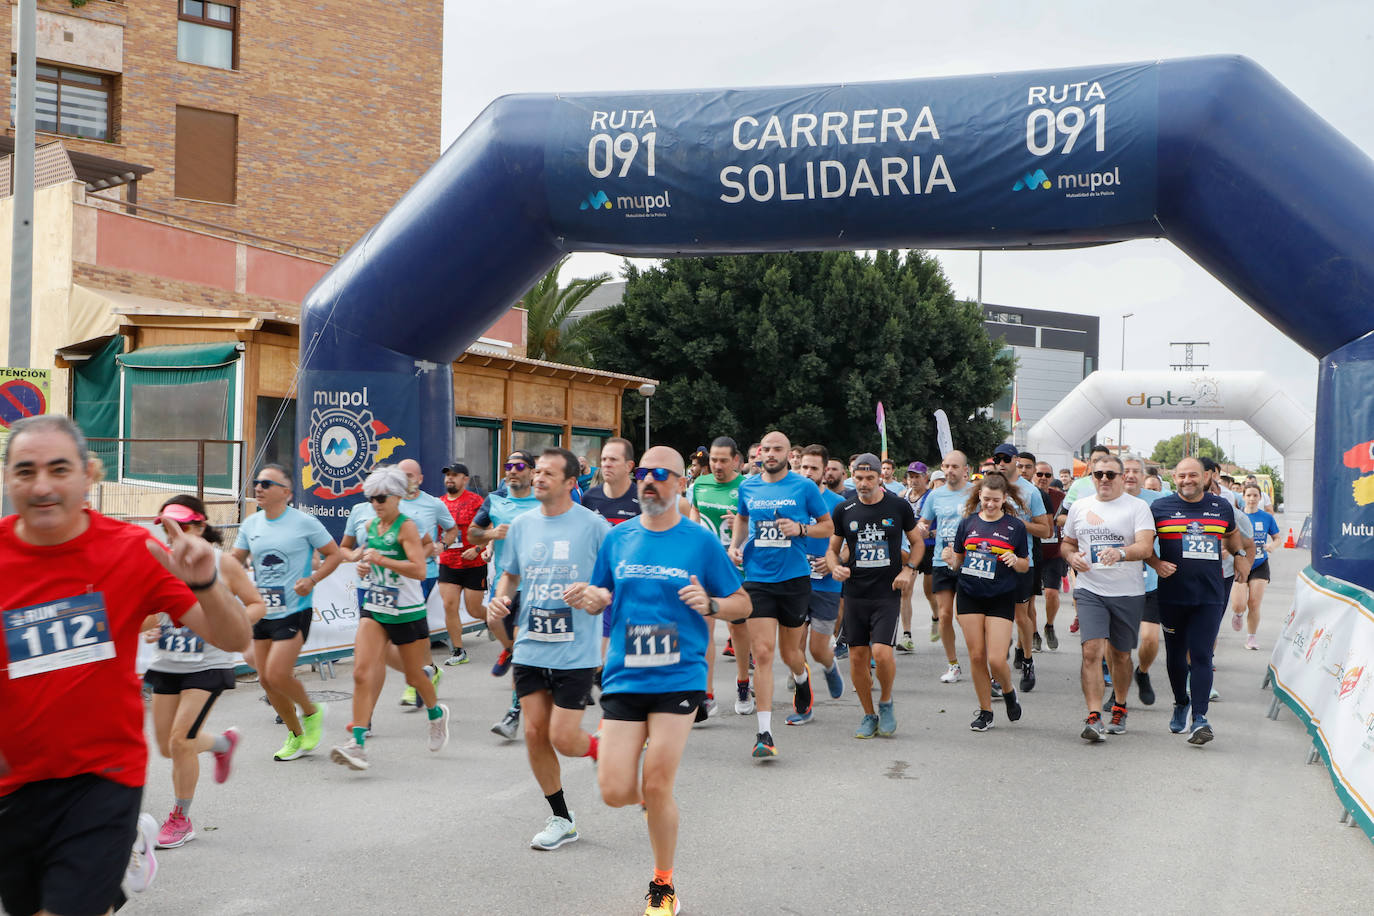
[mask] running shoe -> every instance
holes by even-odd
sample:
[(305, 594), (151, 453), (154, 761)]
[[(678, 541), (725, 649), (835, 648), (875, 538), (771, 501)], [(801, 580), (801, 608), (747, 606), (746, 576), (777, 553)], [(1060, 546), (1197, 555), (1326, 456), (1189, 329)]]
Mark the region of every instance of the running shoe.
[(491, 670), (492, 677), (500, 677), (504, 675), (509, 671), (513, 658), (511, 650), (503, 648)]
[(222, 733), (222, 737), (229, 743), (229, 749), (223, 752), (215, 752), (213, 755), (215, 763), (214, 774), (214, 781), (221, 784), (227, 781), (231, 773), (233, 757), (242, 736), (236, 727), (231, 727)]
[(812, 709), (813, 701), (812, 682), (809, 665), (805, 665), (805, 670), (808, 676), (806, 680), (796, 685), (794, 696), (794, 711), (799, 714), (809, 714)]
[(449, 707), (444, 704), (438, 704), (438, 708), (441, 712), (440, 717), (429, 720), (428, 739), (428, 747), (431, 752), (441, 751), (447, 744), (449, 740), (449, 728), (450, 714)]
[(1190, 708), (1189, 704), (1174, 705), (1169, 727), (1172, 733), (1179, 734), (1183, 732), (1186, 728), (1188, 715)]
[(826, 680), (829, 694), (834, 699), (838, 699), (842, 697), (844, 689), (844, 681), (841, 673), (837, 665), (833, 665), (830, 670), (823, 670)]
[(302, 736), (289, 733), (285, 742), (281, 748), (273, 755), (275, 760), (280, 761), (287, 761), (296, 759), (302, 756), (304, 752), (302, 748)]
[(910, 652), (914, 651), (915, 647), (914, 641), (910, 632), (904, 632), (902, 638), (895, 647), (902, 652)]
[(543, 830), (536, 834), (531, 841), (531, 848), (549, 851), (579, 839), (579, 835), (575, 826), (575, 815), (569, 811), (570, 819), (566, 819), (556, 815), (550, 815)]
[(1034, 663), (1032, 658), (1028, 657), (1024, 660), (1020, 682), (1020, 690), (1023, 692), (1029, 692), (1033, 690), (1036, 685), (1036, 676)]
[(995, 700), (1000, 699), (1004, 699), (1003, 691), (1001, 686), (995, 678), (990, 681), (990, 692), (991, 698)]
[(977, 715), (970, 724), (970, 729), (974, 731), (985, 732), (993, 727), (994, 715), (990, 710), (980, 710)]
[(938, 618), (931, 618), (930, 636), (930, 640), (932, 643), (940, 640), (940, 631)]
[(1017, 670), (1021, 670), (1025, 660), (1025, 656), (1021, 647), (1017, 646), (1014, 651), (1013, 667)]
[(1004, 693), (1003, 698), (1006, 713), (1008, 720), (1014, 722), (1019, 720), (1022, 715), (1022, 708), (1017, 698), (1015, 690), (1008, 693)]
[(942, 683), (951, 684), (958, 682), (961, 678), (961, 669), (959, 663), (953, 663), (949, 665), (947, 670), (939, 679)]
[(849, 646), (846, 640), (842, 637), (837, 639), (834, 648), (834, 654), (837, 659), (846, 659), (849, 655)]
[(161, 827), (156, 840), (156, 848), (175, 848), (183, 845), (196, 837), (191, 821), (185, 815), (174, 810)]
[(146, 812), (139, 815), (136, 834), (125, 876), (125, 884), (130, 891), (141, 894), (153, 883), (158, 866), (154, 851), (159, 829), (154, 817)]
[(796, 684), (794, 675), (789, 670), (786, 680), (786, 689), (790, 692), (795, 690)]
[(1109, 668), (1104, 660), (1102, 664), (1102, 668), (1104, 681), (1104, 685), (1107, 687), (1113, 686), (1113, 683)]
[(680, 909), (680, 903), (677, 899), (673, 885), (651, 882), (646, 898), (648, 902), (644, 911), (644, 916), (676, 916)]
[(810, 723), (814, 718), (814, 712), (809, 710), (804, 714), (794, 712), (788, 715), (785, 719), (785, 723), (790, 726), (800, 726)]
[(770, 732), (757, 733), (756, 740), (756, 744), (751, 755), (756, 758), (772, 758), (777, 756), (777, 752)]
[(456, 647), (452, 652), (450, 656), (442, 663), (446, 666), (453, 666), (465, 664), (469, 663), (469, 657), (464, 647)]
[(728, 638), (726, 645), (723, 650), (722, 654), (727, 657), (735, 657), (735, 651), (733, 647), (732, 640)]
[(878, 703), (878, 722), (877, 735), (884, 737), (893, 737), (897, 727), (893, 701)]
[(694, 723), (701, 723), (714, 716), (718, 713), (718, 707), (714, 698), (708, 695), (698, 707)]
[(1256, 634), (1249, 634), (1246, 639), (1245, 646), (1247, 650), (1258, 650), (1259, 647)]
[(1135, 674), (1135, 678), (1137, 686), (1140, 702), (1145, 705), (1153, 705), (1155, 701), (1156, 697), (1148, 672), (1144, 672), (1137, 668)]
[(860, 723), (853, 736), (858, 739), (869, 739), (874, 737), (878, 734), (879, 720), (877, 715), (871, 714), (865, 714)]
[(1073, 621), (1070, 626), (1070, 632), (1071, 634), (1079, 632), (1079, 620), (1076, 615)]
[(1042, 651), (1042, 638), (1040, 632), (1037, 631), (1033, 633), (1032, 642), (1032, 646), (1033, 654), (1038, 653)]
[(509, 708), (501, 720), (491, 726), (491, 732), (512, 741), (517, 735), (520, 719), (520, 710), (513, 708)]
[(404, 689), (398, 705), (412, 709), (418, 708), (419, 704), (418, 694), (416, 688), (408, 685)]
[(1209, 700), (1215, 701), (1220, 699), (1220, 695), (1218, 690), (1215, 685), (1210, 688), (1209, 693)]
[(1193, 715), (1192, 726), (1187, 742), (1198, 747), (1213, 740), (1214, 733), (1205, 716)]
[(443, 677), (442, 667), (433, 664), (425, 666), (425, 667), (431, 670), (430, 679), (434, 687), (437, 689)]
[(334, 762), (348, 767), (356, 771), (367, 770), (370, 766), (364, 747), (351, 741), (333, 747), (329, 758)]
[(1234, 613), (1232, 616), (1231, 623), (1232, 629), (1237, 632), (1241, 631), (1243, 623), (1243, 614), (1239, 613)]
[[(371, 723), (369, 723), (364, 733), (364, 738), (369, 738), (373, 737), (373, 732)], [(353, 723), (350, 720), (345, 730), (347, 735), (352, 736)]]
[[(1059, 644), (1053, 624), (1047, 623), (1044, 628), (1044, 638), (1045, 644), (1051, 651), (1058, 650)], [(1037, 652), (1039, 647), (1036, 647)]]
[(748, 681), (737, 681), (737, 699), (734, 705), (735, 712), (739, 715), (749, 715), (755, 712), (756, 706), (752, 691)]
[(1107, 734), (1117, 735), (1124, 734), (1126, 730), (1125, 722), (1127, 717), (1127, 710), (1124, 704), (1119, 704), (1113, 703), (1110, 712), (1111, 717), (1109, 723), (1106, 728)]
[(1105, 729), (1101, 720), (1101, 713), (1094, 711), (1088, 715), (1081, 733), (1081, 737), (1085, 740), (1091, 743), (1098, 743), (1104, 740)]
[(316, 714), (301, 717), (301, 722), (303, 730), (300, 747), (302, 753), (313, 751), (320, 743), (323, 733), (324, 722), (327, 712), (327, 705), (319, 702), (316, 706)]

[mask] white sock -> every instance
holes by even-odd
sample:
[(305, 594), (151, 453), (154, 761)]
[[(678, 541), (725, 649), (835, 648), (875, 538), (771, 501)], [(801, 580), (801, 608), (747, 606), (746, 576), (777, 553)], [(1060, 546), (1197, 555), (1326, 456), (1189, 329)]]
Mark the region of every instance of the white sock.
[(771, 732), (771, 711), (757, 711), (758, 727), (759, 733)]
[(837, 666), (837, 661), (833, 660), (829, 666), (823, 666), (823, 670), (827, 673), (829, 673), (835, 670)]
[(804, 665), (803, 670), (800, 674), (793, 674), (794, 684), (802, 684), (807, 682), (808, 678), (808, 671)]

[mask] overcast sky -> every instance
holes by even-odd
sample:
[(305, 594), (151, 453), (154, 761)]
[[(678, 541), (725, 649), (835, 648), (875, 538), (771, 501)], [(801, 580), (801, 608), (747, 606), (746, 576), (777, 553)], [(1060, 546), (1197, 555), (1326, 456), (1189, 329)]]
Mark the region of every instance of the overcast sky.
[[(556, 0), (528, 0), (519, 4), (446, 3), (442, 141), (445, 148), (494, 98), (512, 92), (649, 90), (894, 80), (1239, 53), (1255, 60), (1369, 155), (1374, 149), (1374, 3), (1365, 2), (1156, 2), (1148, 5), (1077, 2), (931, 4), (880, 0), (699, 0), (686, 6), (607, 0), (588, 5)], [(1127, 324), (1126, 369), (1167, 369), (1172, 340), (1210, 340), (1210, 367), (1217, 370), (1265, 369), (1279, 375), (1288, 391), (1314, 410), (1317, 362), (1166, 241), (1145, 240), (1091, 249), (1057, 252), (989, 252), (984, 255), (983, 298), (996, 304), (1094, 314), (1102, 317), (1102, 369), (1120, 369), (1122, 314), (1134, 312)], [(1242, 423), (1221, 424), (1220, 445), (1244, 465), (1276, 454)], [(974, 298), (977, 291), (976, 253), (939, 252), (957, 296)], [(1180, 422), (1126, 420), (1125, 441), (1148, 454), (1156, 440), (1182, 431)], [(565, 277), (618, 271), (620, 257), (578, 254)], [(1116, 438), (1115, 422), (1102, 433)]]

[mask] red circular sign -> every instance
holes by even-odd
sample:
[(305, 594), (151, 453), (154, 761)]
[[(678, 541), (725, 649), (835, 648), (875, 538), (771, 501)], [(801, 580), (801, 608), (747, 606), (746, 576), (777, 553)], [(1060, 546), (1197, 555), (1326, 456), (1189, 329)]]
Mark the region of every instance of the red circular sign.
[(23, 379), (12, 379), (0, 384), (0, 426), (7, 428), (17, 421), (26, 417), (39, 415), (46, 412), (46, 399), (41, 389), (33, 383)]

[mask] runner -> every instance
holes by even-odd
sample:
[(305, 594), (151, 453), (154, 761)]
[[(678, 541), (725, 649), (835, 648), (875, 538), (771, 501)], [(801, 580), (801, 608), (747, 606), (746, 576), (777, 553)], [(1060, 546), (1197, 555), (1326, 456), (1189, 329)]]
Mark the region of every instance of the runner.
[(382, 466), (369, 473), (362, 487), (377, 516), (367, 524), (365, 549), (357, 564), (357, 574), (365, 583), (365, 596), (355, 637), (352, 739), (332, 748), (331, 760), (355, 770), (366, 770), (371, 766), (364, 746), (368, 728), (386, 671), (385, 658), (388, 644), (396, 645), (408, 683), (416, 690), (428, 714), (428, 750), (440, 752), (449, 740), (449, 707), (439, 703), (429, 671), (429, 634), (422, 585), (425, 574), (425, 552), (416, 522), (401, 512), (401, 504), (411, 486), (411, 478), (397, 467)]
[[(1160, 626), (1158, 592), (1158, 574), (1148, 561), (1143, 564), (1144, 582), (1144, 607), (1140, 626), (1137, 662), (1134, 673), (1138, 697), (1143, 705), (1153, 705), (1156, 696), (1149, 674), (1151, 667), (1158, 655), (1160, 640)], [(1142, 484), (1145, 469), (1142, 459), (1128, 456), (1123, 463), (1123, 479), (1127, 493), (1144, 501), (1147, 505), (1151, 505), (1164, 494), (1147, 489)], [(1158, 556), (1158, 540), (1152, 550)]]
[(966, 514), (943, 549), (945, 562), (956, 577), (959, 621), (969, 653), (972, 679), (980, 710), (969, 726), (973, 731), (986, 731), (993, 726), (994, 716), (991, 708), (993, 679), (1003, 686), (1001, 694), (1009, 722), (1019, 720), (1023, 712), (1012, 685), (1007, 656), (1011, 641), (1019, 574), (1029, 569), (1023, 522), (1005, 510), (1027, 511), (1018, 494), (1003, 475), (995, 471), (978, 481), (971, 489), (965, 506)]
[[(494, 596), (494, 588), (504, 570), (504, 542), (511, 522), (518, 516), (539, 507), (538, 501), (531, 493), (535, 459), (527, 450), (512, 450), (503, 467), (505, 475), (505, 493), (499, 491), (489, 494), (473, 520), (468, 533), (471, 543), (490, 549), (490, 565), (488, 578), (489, 598)], [(519, 593), (512, 600), (511, 615), (504, 618), (501, 625), (487, 627), (501, 643), (503, 648), (491, 670), (493, 677), (503, 677), (509, 670), (513, 657), (514, 625), (518, 615)], [(517, 735), (520, 719), (519, 697), (512, 688), (512, 703), (501, 719), (490, 728), (492, 732), (510, 741)]]
[[(738, 491), (744, 479), (737, 467), (739, 454), (735, 439), (722, 436), (713, 440), (708, 455), (711, 474), (698, 479), (692, 490), (689, 518), (707, 528), (727, 549), (732, 539), (733, 521), (738, 505)], [(756, 711), (750, 683), (750, 645), (747, 627), (741, 622), (729, 622), (726, 655), (735, 655), (737, 670), (737, 693), (734, 707), (737, 714), (748, 715)], [(709, 634), (707, 697), (704, 707), (708, 716), (714, 714), (716, 709), (713, 690), (715, 620), (710, 618), (707, 622)]]
[[(1028, 508), (1028, 514), (1024, 521), (1027, 532), (1027, 552), (1032, 550), (1031, 537), (1049, 537), (1053, 529), (1040, 492), (1031, 481), (1020, 479), (1017, 462), (1021, 455), (1012, 443), (1003, 443), (994, 450), (993, 460), (995, 468), (1006, 476), (1009, 483), (1017, 487), (1022, 501)], [(1020, 689), (1022, 693), (1034, 690), (1036, 679), (1033, 657), (1033, 641), (1034, 623), (1030, 616), (1029, 601), (1034, 591), (1034, 557), (1029, 556), (1031, 567), (1019, 576), (1018, 600), (1016, 608), (1016, 623), (1018, 634), (1018, 652), (1014, 665), (1021, 670)], [(1030, 464), (1034, 467), (1034, 459), (1031, 455)]]
[[(833, 530), (825, 560), (834, 579), (842, 584), (847, 605), (846, 628), (851, 678), (864, 712), (855, 738), (892, 737), (897, 727), (891, 689), (895, 678), (894, 647), (897, 637), (903, 593), (912, 585), (924, 544), (911, 503), (888, 491), (881, 483), (881, 464), (874, 454), (864, 453), (857, 459), (854, 472), (857, 496), (840, 504), (832, 511)], [(873, 705), (870, 659), (875, 662), (880, 692), (876, 713)], [(911, 546), (911, 556), (905, 559), (901, 546), (904, 534)], [(840, 561), (840, 546), (847, 547), (848, 561)]]
[[(841, 501), (855, 495), (853, 491), (845, 491), (844, 482), (847, 472), (846, 466), (838, 458), (830, 457), (827, 461), (822, 485), (824, 492), (840, 497)], [(836, 634), (834, 654), (837, 659), (848, 658), (848, 645), (845, 639), (843, 626), (844, 612), (844, 601), (841, 593), (838, 605), (835, 630)]]
[(499, 619), (509, 614), (516, 591), (524, 594), (514, 648), (514, 681), (525, 715), (525, 738), (530, 767), (552, 811), (544, 827), (531, 841), (531, 848), (550, 851), (579, 838), (574, 814), (567, 808), (558, 756), (597, 758), (597, 739), (582, 730), (581, 721), (600, 658), (599, 623), (586, 609), (569, 607), (564, 597), (571, 584), (589, 579), (599, 550), (611, 526), (597, 513), (572, 501), (577, 476), (575, 455), (562, 448), (546, 448), (537, 461), (532, 490), (541, 504), (538, 512), (526, 512), (510, 524), (505, 554), (507, 564), (488, 612)]
[[(343, 554), (318, 519), (287, 505), (293, 497), (289, 472), (279, 464), (264, 465), (253, 482), (258, 511), (246, 518), (240, 526), (232, 554), (241, 565), (251, 558), (254, 581), (266, 605), (265, 617), (253, 625), (253, 651), (261, 685), (276, 712), (288, 730), (288, 737), (273, 758), (279, 761), (291, 761), (314, 750), (321, 742), (326, 706), (314, 703), (294, 672), (302, 646), (307, 639), (313, 615), (310, 596), (317, 583), (328, 577), (343, 559)], [(322, 557), (319, 567), (311, 570), (316, 552)]]
[(135, 668), (140, 629), (148, 615), (164, 614), (211, 645), (232, 652), (247, 648), (252, 630), (241, 605), (219, 579), (215, 553), (206, 539), (185, 535), (172, 517), (162, 517), (169, 548), (158, 546), (142, 528), (109, 519), (83, 506), (98, 476), (81, 430), (64, 415), (42, 415), (13, 422), (4, 457), (6, 491), (18, 513), (0, 520), (0, 612), (6, 639), (0, 645), (0, 848), (0, 906), (12, 914), (105, 914), (125, 901), (120, 886), (128, 874), (131, 891), (145, 889), (155, 871), (156, 820), (139, 812), (147, 765), (142, 703)]
[(1040, 491), (1049, 515), (1055, 522), (1052, 535), (1039, 541), (1041, 561), (1038, 565), (1041, 591), (1045, 599), (1045, 614), (1044, 641), (1050, 650), (1057, 650), (1059, 643), (1054, 625), (1060, 605), (1062, 583), (1067, 568), (1061, 556), (1060, 538), (1063, 530), (1057, 523), (1060, 505), (1065, 497), (1065, 492), (1053, 486), (1054, 478), (1052, 467), (1049, 463), (1041, 461), (1035, 464), (1034, 481)]
[[(933, 538), (925, 538), (920, 563), (916, 572), (923, 582), (924, 595), (929, 607), (930, 617), (930, 642), (939, 640), (939, 626), (938, 607), (934, 597), (933, 584), (931, 575), (934, 543)], [(918, 519), (930, 491), (928, 484), (928, 467), (921, 461), (912, 461), (906, 469), (906, 486), (899, 495), (909, 500)], [(900, 651), (911, 652), (915, 647), (911, 631), (916, 591), (914, 586), (909, 593), (903, 596), (902, 611), (902, 621), (903, 635), (897, 646)]]
[[(415, 523), (425, 551), (425, 574), (422, 585), (422, 594), (425, 604), (438, 581), (439, 569), (438, 558), (458, 534), (453, 516), (441, 500), (422, 490), (423, 476), (420, 464), (411, 458), (398, 461), (397, 466), (406, 476), (408, 485), (406, 494), (400, 503), (400, 512)], [(400, 705), (416, 709), (421, 707), (414, 686), (406, 686), (400, 699)], [(426, 654), (426, 674), (437, 689), (442, 677), (441, 667), (430, 663), (433, 659)], [(404, 667), (399, 654), (388, 647), (387, 658), (388, 666), (404, 673)], [(423, 619), (428, 642), (428, 614)]]
[[(187, 626), (176, 626), (165, 613), (146, 619), (145, 640), (157, 644), (144, 681), (153, 691), (152, 712), (155, 738), (161, 755), (171, 759), (174, 806), (160, 828), (156, 842), (157, 849), (179, 847), (196, 837), (189, 813), (199, 775), (199, 754), (213, 752), (215, 761), (214, 780), (221, 784), (229, 778), (233, 756), (242, 738), (237, 728), (229, 728), (217, 737), (202, 731), (211, 708), (223, 691), (235, 689), (235, 655), (207, 644)], [(160, 525), (163, 516), (176, 522), (187, 536), (199, 537), (216, 547), (217, 570), (251, 622), (261, 619), (266, 607), (244, 568), (228, 554), (220, 555), (221, 532), (208, 524), (205, 505), (193, 495), (177, 495), (164, 502), (154, 523)]]
[[(1159, 558), (1152, 560), (1159, 575), (1159, 605), (1166, 652), (1166, 664), (1175, 702), (1169, 730), (1177, 734), (1189, 729), (1189, 743), (1202, 746), (1213, 739), (1214, 731), (1207, 719), (1212, 673), (1213, 646), (1226, 604), (1221, 559), (1222, 543), (1233, 553), (1242, 553), (1243, 546), (1232, 508), (1223, 498), (1207, 492), (1202, 463), (1193, 457), (1181, 460), (1174, 472), (1175, 493), (1160, 498), (1150, 506), (1159, 540)], [(1242, 556), (1238, 562), (1242, 582), (1248, 563)], [(1187, 722), (1190, 706), (1192, 713), (1191, 730)]]
[[(607, 439), (602, 448), (601, 466), (603, 483), (587, 491), (581, 504), (603, 516), (613, 527), (640, 514), (640, 505), (632, 474), (635, 465), (633, 445), (629, 440), (619, 437)], [(603, 618), (602, 625), (601, 655), (603, 659), (609, 642), (609, 618)]]
[[(1124, 492), (1123, 462), (1114, 455), (1099, 457), (1092, 471), (1098, 494), (1076, 500), (1064, 529), (1062, 552), (1066, 563), (1078, 573), (1075, 593), (1082, 643), (1081, 687), (1089, 711), (1080, 736), (1092, 743), (1101, 742), (1105, 733), (1124, 734), (1132, 669), (1131, 653), (1137, 644), (1144, 608), (1143, 560), (1154, 558), (1154, 522), (1146, 502)], [(1114, 700), (1111, 709), (1111, 722), (1104, 728), (1101, 719), (1104, 681), (1100, 672), (1105, 652), (1111, 672)]]
[(480, 548), (469, 541), (468, 534), (469, 528), (483, 501), (481, 497), (466, 488), (470, 479), (468, 467), (463, 462), (455, 461), (443, 469), (446, 492), (440, 499), (456, 525), (456, 533), (439, 557), (438, 585), (445, 612), (446, 625), (452, 647), (450, 657), (443, 662), (447, 666), (466, 664), (469, 659), (463, 644), (463, 610), (470, 617), (480, 621), (487, 620), (482, 598), (487, 588), (486, 565), (482, 560)]
[[(829, 539), (807, 537), (806, 546), (812, 569), (810, 577), (811, 593), (808, 606), (807, 627), (803, 628), (804, 650), (809, 649), (811, 656), (822, 668), (830, 696), (835, 700), (843, 696), (844, 684), (831, 643), (838, 620), (842, 586), (830, 574), (825, 558)], [(828, 451), (821, 445), (811, 445), (802, 450), (801, 475), (815, 483), (826, 505), (832, 510), (845, 501), (843, 497), (824, 486), (825, 467), (828, 462)], [(784, 719), (787, 725), (803, 725), (812, 720), (813, 713), (809, 711), (804, 715), (794, 711)]]
[(677, 479), (683, 474), (683, 460), (677, 452), (661, 446), (647, 450), (636, 473), (643, 515), (612, 530), (604, 539), (590, 583), (575, 583), (563, 595), (569, 605), (596, 613), (609, 608), (613, 634), (603, 673), (602, 734), (598, 748), (598, 781), (604, 802), (613, 807), (643, 804), (654, 858), (654, 875), (649, 887), (645, 916), (673, 916), (680, 908), (672, 878), (680, 813), (673, 795), (674, 782), (696, 709), (704, 698), (708, 630), (704, 619), (738, 620), (749, 616), (750, 604), (736, 571), (716, 537), (681, 517), (677, 507)]
[(1261, 508), (1261, 500), (1264, 495), (1258, 483), (1247, 483), (1243, 491), (1245, 513), (1252, 523), (1255, 552), (1251, 569), (1245, 582), (1236, 584), (1234, 592), (1242, 601), (1233, 604), (1232, 628), (1239, 632), (1244, 615), (1247, 636), (1245, 645), (1247, 649), (1258, 650), (1257, 632), (1263, 595), (1271, 578), (1268, 557), (1270, 547), (1277, 542), (1281, 530), (1273, 516)]
[(760, 448), (762, 473), (743, 482), (738, 492), (739, 508), (734, 520), (730, 557), (744, 568), (746, 589), (753, 605), (747, 628), (754, 664), (758, 730), (753, 756), (770, 759), (778, 754), (770, 730), (775, 646), (796, 684), (792, 707), (799, 716), (811, 712), (812, 687), (802, 651), (800, 629), (805, 623), (811, 590), (810, 579), (811, 568), (803, 537), (828, 537), (832, 532), (831, 518), (816, 485), (787, 468), (786, 456), (791, 444), (783, 433), (775, 431), (764, 436)]
[(939, 677), (942, 683), (954, 684), (961, 678), (961, 670), (956, 653), (953, 623), (956, 584), (959, 577), (958, 571), (949, 567), (944, 548), (951, 544), (961, 520), (971, 490), (967, 482), (968, 466), (967, 459), (963, 452), (955, 450), (944, 455), (941, 469), (945, 479), (944, 485), (936, 489), (926, 501), (920, 515), (923, 536), (933, 533), (934, 539), (932, 563), (933, 590), (937, 599), (940, 633), (948, 664), (947, 671)]
[(895, 471), (896, 463), (890, 459), (882, 459), (882, 486), (895, 495), (900, 496), (905, 487), (903, 484), (895, 479)]

